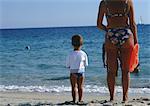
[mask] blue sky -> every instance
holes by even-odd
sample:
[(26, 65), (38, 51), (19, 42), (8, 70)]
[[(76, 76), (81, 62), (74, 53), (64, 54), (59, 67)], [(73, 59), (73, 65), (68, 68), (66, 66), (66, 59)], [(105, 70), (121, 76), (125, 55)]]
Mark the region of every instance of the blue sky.
[[(97, 14), (100, 0), (0, 0), (0, 28), (20, 28), (39, 27), (52, 27), (71, 26), (91, 26), (96, 25)], [(136, 22), (138, 23), (140, 19), (140, 16), (142, 16), (143, 23), (148, 24), (150, 24), (150, 14), (147, 13), (150, 9), (150, 0), (133, 0), (135, 9), (135, 14)]]

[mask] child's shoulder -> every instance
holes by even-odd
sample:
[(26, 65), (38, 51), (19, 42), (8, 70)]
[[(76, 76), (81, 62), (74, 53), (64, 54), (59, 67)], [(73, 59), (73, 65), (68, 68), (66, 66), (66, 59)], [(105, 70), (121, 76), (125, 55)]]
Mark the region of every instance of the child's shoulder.
[(81, 53), (85, 53), (85, 51), (84, 50), (80, 50)]
[(85, 51), (81, 50), (80, 51), (83, 55), (87, 55), (87, 53)]
[(81, 50), (79, 51), (72, 51), (68, 54), (71, 55), (77, 55), (79, 54), (83, 55), (87, 55), (87, 53), (85, 51)]

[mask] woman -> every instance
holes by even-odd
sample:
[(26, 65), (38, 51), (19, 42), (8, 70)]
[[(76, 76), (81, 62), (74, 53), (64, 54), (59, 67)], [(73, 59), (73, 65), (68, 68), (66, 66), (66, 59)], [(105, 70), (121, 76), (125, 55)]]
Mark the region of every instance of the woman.
[[(138, 41), (137, 36), (137, 30), (134, 17), (134, 13), (133, 4), (132, 0), (102, 0), (100, 3), (98, 16), (97, 23), (97, 27), (102, 30), (106, 31), (105, 40), (105, 48), (107, 57), (106, 61), (107, 67), (107, 81), (108, 87), (110, 94), (110, 101), (114, 100), (115, 79), (115, 76), (118, 69), (118, 59), (120, 60), (122, 73), (122, 79), (123, 97), (123, 101), (126, 101), (128, 98), (129, 78), (130, 78), (129, 67), (129, 61), (131, 53), (131, 51), (134, 46)], [(103, 23), (103, 19), (106, 15), (107, 25), (106, 27)]]

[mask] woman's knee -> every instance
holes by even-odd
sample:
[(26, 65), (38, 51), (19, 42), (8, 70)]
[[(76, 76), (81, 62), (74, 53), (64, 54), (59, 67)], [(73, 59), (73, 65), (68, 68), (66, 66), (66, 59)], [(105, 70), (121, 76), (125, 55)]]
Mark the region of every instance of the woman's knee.
[(124, 78), (128, 78), (130, 74), (130, 72), (126, 70), (122, 70), (122, 77)]
[(109, 70), (108, 68), (107, 73), (107, 74), (110, 78), (110, 76), (115, 77), (116, 75), (116, 71), (118, 70)]
[(115, 77), (116, 73), (117, 69), (118, 71), (118, 64), (117, 59), (115, 63), (114, 60), (112, 63), (110, 60), (110, 63), (107, 63), (107, 73), (110, 75), (114, 75)]
[(122, 73), (123, 73), (127, 74), (129, 71), (129, 65), (125, 65), (127, 66), (123, 66), (121, 67)]

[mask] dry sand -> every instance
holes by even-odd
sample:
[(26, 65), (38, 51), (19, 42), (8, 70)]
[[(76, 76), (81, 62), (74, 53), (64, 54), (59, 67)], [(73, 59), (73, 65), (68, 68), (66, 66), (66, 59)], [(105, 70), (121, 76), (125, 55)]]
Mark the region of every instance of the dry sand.
[[(72, 104), (68, 101), (71, 101), (71, 94), (69, 93), (48, 93), (30, 92), (0, 92), (0, 106), (48, 106), (67, 105), (71, 106)], [(129, 97), (129, 101), (125, 103), (122, 103), (122, 94), (119, 94), (115, 95), (115, 99), (113, 102), (109, 102), (109, 96), (108, 94), (92, 93), (84, 94), (84, 102), (82, 105), (82, 106), (86, 105), (84, 106), (146, 106), (150, 105), (150, 95), (146, 94), (130, 94)], [(74, 104), (74, 105), (78, 105), (79, 104)]]

